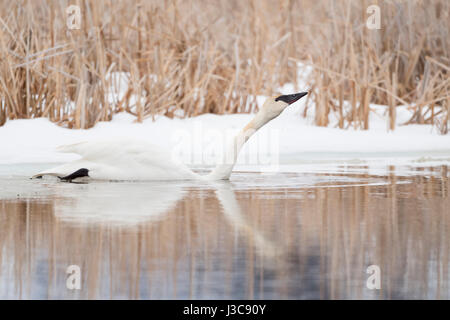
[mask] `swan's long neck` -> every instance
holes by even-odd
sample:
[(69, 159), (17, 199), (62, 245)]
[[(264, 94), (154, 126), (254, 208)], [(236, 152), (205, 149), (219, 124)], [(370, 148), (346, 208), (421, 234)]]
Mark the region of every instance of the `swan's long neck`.
[(252, 120), (237, 134), (233, 140), (232, 145), (228, 148), (226, 156), (226, 160), (224, 164), (219, 164), (212, 170), (213, 171), (204, 177), (208, 180), (227, 180), (230, 176), (233, 168), (236, 162), (240, 151), (244, 145), (253, 134), (268, 122), (272, 119), (265, 114), (264, 110), (260, 110)]

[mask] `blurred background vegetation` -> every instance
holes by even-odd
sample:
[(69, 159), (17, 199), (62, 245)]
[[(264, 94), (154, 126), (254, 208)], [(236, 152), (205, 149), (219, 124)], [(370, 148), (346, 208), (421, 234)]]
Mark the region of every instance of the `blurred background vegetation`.
[[(333, 0), (245, 0), (209, 1), (205, 0), (63, 1), (26, 0), (18, 1), (1, 0), (0, 7), (0, 126), (10, 119), (44, 117), (69, 128), (89, 128), (99, 121), (109, 121), (115, 113), (125, 111), (135, 115), (138, 122), (161, 113), (169, 117), (193, 116), (204, 113), (229, 113), (252, 112), (257, 109), (256, 95), (272, 95), (284, 83), (298, 84), (298, 71), (307, 85), (297, 90), (310, 91), (303, 117), (313, 108), (316, 126), (328, 126), (331, 114), (337, 119), (339, 128), (369, 129), (370, 102), (385, 105), (391, 129), (396, 129), (396, 106), (407, 105), (413, 117), (406, 123), (434, 124), (443, 135), (448, 132), (450, 96), (450, 0), (419, 1)], [(68, 29), (66, 7), (77, 4), (81, 10), (81, 28), (77, 30)], [(368, 17), (367, 8), (374, 4), (380, 6), (381, 28), (372, 30), (366, 27)], [(117, 78), (110, 75), (126, 72), (126, 89), (120, 95)], [(310, 66), (303, 75), (298, 66)]]

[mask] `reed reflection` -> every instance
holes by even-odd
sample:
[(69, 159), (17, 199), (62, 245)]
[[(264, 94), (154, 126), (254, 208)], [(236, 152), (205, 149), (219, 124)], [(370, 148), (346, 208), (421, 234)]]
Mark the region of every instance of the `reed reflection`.
[[(202, 185), (115, 184), (56, 185), (56, 191), (44, 199), (18, 199), (0, 200), (0, 297), (5, 298), (130, 298), (134, 299), (185, 298), (279, 298), (284, 299), (321, 298), (325, 299), (350, 298), (449, 298), (449, 253), (450, 231), (448, 175), (446, 167), (436, 167), (434, 175), (396, 176), (394, 167), (386, 176), (356, 175), (354, 183), (339, 183), (332, 177), (327, 181), (300, 188), (239, 188), (239, 182)], [(71, 291), (66, 288), (66, 267), (72, 264), (79, 265), (82, 272), (82, 289)], [(381, 268), (381, 290), (366, 289), (366, 268), (373, 263)], [(370, 179), (383, 180), (384, 184), (370, 185)], [(293, 175), (288, 179), (302, 179), (302, 175)]]

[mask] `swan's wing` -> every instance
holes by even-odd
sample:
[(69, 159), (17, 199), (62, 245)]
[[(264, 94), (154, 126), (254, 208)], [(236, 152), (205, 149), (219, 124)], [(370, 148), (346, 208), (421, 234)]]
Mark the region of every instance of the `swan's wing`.
[(140, 154), (147, 151), (161, 156), (168, 157), (170, 156), (170, 152), (164, 148), (155, 145), (141, 140), (119, 138), (115, 139), (92, 141), (88, 141), (56, 147), (58, 152), (67, 153), (74, 153), (80, 155), (86, 159), (111, 159), (118, 155), (125, 154), (131, 157), (137, 154)]
[(36, 175), (34, 177), (46, 175), (55, 175), (60, 177), (69, 175), (83, 168), (88, 169), (88, 176), (95, 179), (110, 180), (173, 180), (192, 179), (195, 175), (191, 170), (172, 157), (172, 153), (165, 149), (149, 143), (145, 141), (125, 139), (83, 142), (75, 144), (59, 147), (58, 151), (70, 153), (75, 153), (81, 155), (82, 159), (47, 170)]

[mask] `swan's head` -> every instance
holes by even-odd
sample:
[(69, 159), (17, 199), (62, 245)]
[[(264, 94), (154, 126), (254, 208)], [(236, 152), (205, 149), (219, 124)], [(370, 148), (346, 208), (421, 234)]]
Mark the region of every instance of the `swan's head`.
[(271, 120), (281, 114), (284, 109), (306, 95), (307, 95), (307, 92), (303, 92), (299, 93), (286, 95), (274, 96), (267, 99), (263, 105), (261, 109), (265, 116), (267, 120)]

